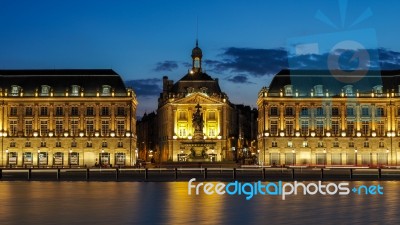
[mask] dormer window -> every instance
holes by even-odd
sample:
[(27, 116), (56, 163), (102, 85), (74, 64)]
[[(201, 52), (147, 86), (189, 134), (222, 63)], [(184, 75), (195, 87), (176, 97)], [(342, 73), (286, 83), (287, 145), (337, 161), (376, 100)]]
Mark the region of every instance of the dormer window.
[(102, 91), (101, 95), (104, 96), (110, 96), (111, 94), (111, 86), (107, 85), (102, 85)]
[(17, 85), (12, 85), (11, 88), (11, 96), (18, 96), (21, 89), (21, 87)]
[(314, 89), (315, 96), (319, 96), (322, 97), (323, 95), (323, 85), (316, 85), (315, 84)]
[(373, 87), (373, 89), (374, 93), (378, 94), (382, 94), (383, 92), (383, 86), (381, 85), (377, 85)]
[(50, 86), (46, 85), (42, 85), (41, 88), (41, 94), (39, 95), (44, 96), (49, 96), (50, 90)]
[(285, 96), (293, 96), (293, 88), (292, 87), (294, 86), (290, 85), (286, 85), (285, 87), (284, 85), (285, 92)]
[(352, 96), (353, 94), (353, 86), (351, 85), (347, 85), (343, 87), (344, 91), (345, 91), (345, 95), (348, 96)]
[(72, 85), (71, 88), (71, 96), (79, 96), (79, 94), (80, 86), (76, 85)]
[(203, 88), (200, 88), (201, 93), (207, 94), (207, 88), (205, 87), (201, 87)]
[(188, 93), (193, 93), (194, 92), (194, 88), (192, 87), (188, 87), (187, 90)]

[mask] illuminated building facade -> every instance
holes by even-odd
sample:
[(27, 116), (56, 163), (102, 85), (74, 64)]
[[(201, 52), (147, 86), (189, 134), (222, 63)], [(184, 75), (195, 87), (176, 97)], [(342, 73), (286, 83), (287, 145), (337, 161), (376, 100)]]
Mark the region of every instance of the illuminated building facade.
[(295, 71), (283, 70), (274, 77), (269, 87), (263, 87), (259, 93), (257, 103), (259, 112), (258, 117), (258, 148), (260, 152), (260, 163), (267, 165), (345, 165), (368, 166), (397, 165), (400, 158), (399, 152), (400, 142), (400, 71), (356, 71), (352, 73), (341, 71)]
[(126, 88), (120, 76), (112, 70), (0, 70), (1, 85), (0, 94), (1, 101), (0, 118), (2, 166), (9, 166), (44, 167), (89, 166), (100, 164), (106, 166), (131, 166), (135, 160), (136, 140), (136, 111), (137, 101), (134, 91)]
[(202, 70), (202, 52), (196, 41), (196, 46), (192, 51), (192, 68), (185, 76), (175, 83), (166, 76), (163, 79), (163, 91), (160, 95), (157, 113), (160, 155), (159, 156), (161, 161), (166, 161), (207, 162), (232, 160), (235, 154), (232, 150), (232, 142), (235, 137), (235, 134), (237, 125), (234, 110), (226, 94), (221, 91), (218, 80), (211, 77)]

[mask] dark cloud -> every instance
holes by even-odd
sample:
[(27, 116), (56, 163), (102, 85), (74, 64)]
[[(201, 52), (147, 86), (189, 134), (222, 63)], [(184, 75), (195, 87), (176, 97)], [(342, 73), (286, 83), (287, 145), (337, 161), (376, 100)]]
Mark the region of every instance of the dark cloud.
[[(231, 47), (223, 50), (222, 54), (219, 55), (220, 60), (205, 60), (204, 62), (208, 70), (220, 73), (234, 73), (238, 75), (226, 79), (233, 82), (248, 81), (248, 78), (242, 74), (258, 77), (269, 75), (273, 75), (277, 73), (282, 69), (290, 68), (291, 69), (328, 69), (328, 65), (333, 66), (337, 65), (340, 69), (347, 70), (353, 70), (358, 68), (379, 69), (387, 70), (400, 69), (400, 53), (382, 48), (378, 49), (356, 50), (351, 50), (337, 49), (335, 52), (319, 54), (314, 54), (288, 55), (287, 51), (283, 49), (264, 49), (242, 48)], [(366, 53), (370, 60), (359, 61), (361, 57), (356, 57)], [(329, 55), (338, 55), (337, 59), (333, 59)], [(338, 64), (335, 64), (335, 60), (337, 60)]]
[(209, 60), (205, 61), (207, 68), (217, 72), (223, 72), (230, 71), (236, 73), (246, 73), (250, 74), (254, 76), (261, 76), (265, 75), (274, 74), (278, 72), (282, 69), (288, 67), (287, 60), (287, 52), (283, 49), (261, 49), (243, 48), (229, 47), (231, 48), (224, 49), (224, 52), (219, 56), (223, 59), (219, 60)]
[(151, 78), (149, 79), (143, 79), (131, 80), (125, 81), (126, 86), (131, 87), (133, 88), (137, 96), (157, 96), (162, 92), (161, 87), (161, 79), (157, 78)]
[(246, 75), (234, 75), (236, 76), (231, 76), (225, 79), (227, 80), (234, 83), (247, 83), (249, 84), (253, 82), (249, 82), (248, 76)]
[(174, 70), (178, 68), (178, 63), (175, 61), (171, 61), (167, 60), (163, 62), (159, 62), (156, 64), (156, 68), (154, 70), (158, 72), (169, 71), (170, 71)]

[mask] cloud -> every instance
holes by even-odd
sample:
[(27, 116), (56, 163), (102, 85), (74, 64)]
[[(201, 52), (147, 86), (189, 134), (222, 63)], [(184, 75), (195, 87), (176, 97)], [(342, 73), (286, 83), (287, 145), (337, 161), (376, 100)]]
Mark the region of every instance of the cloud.
[[(249, 78), (244, 75), (258, 77), (274, 75), (283, 69), (303, 69), (318, 70), (328, 69), (328, 65), (338, 66), (344, 70), (353, 70), (359, 68), (390, 70), (400, 69), (400, 53), (382, 48), (376, 49), (366, 49), (368, 60), (360, 61), (361, 57), (358, 56), (365, 54), (365, 50), (350, 50), (338, 49), (334, 52), (318, 54), (309, 54), (289, 55), (287, 51), (281, 48), (275, 49), (264, 49), (244, 48), (230, 47), (222, 50), (224, 51), (219, 55), (217, 60), (205, 60), (204, 63), (208, 70), (219, 73), (232, 73), (236, 74), (226, 79), (232, 82), (248, 82)], [(338, 55), (336, 59), (332, 59), (331, 55)], [(335, 64), (335, 60), (337, 60), (338, 64)]]
[(172, 61), (166, 60), (167, 61), (159, 62), (157, 63), (155, 68), (154, 70), (158, 72), (168, 71), (172, 71), (178, 68), (178, 63), (176, 61)]
[(250, 74), (254, 76), (261, 76), (274, 74), (280, 71), (280, 70), (288, 67), (287, 58), (287, 52), (283, 49), (265, 49), (243, 48), (230, 47), (225, 49), (221, 55), (220, 53), (221, 60), (206, 60), (205, 63), (208, 69), (219, 73), (228, 71), (236, 73), (246, 73)]
[(147, 79), (143, 79), (131, 80), (125, 81), (126, 86), (131, 87), (133, 88), (137, 96), (158, 96), (162, 91), (160, 84), (161, 86), (161, 79), (157, 78), (151, 78)]
[(246, 83), (250, 84), (253, 82), (250, 82), (247, 75), (234, 75), (236, 76), (231, 76), (225, 79), (227, 80), (234, 83), (242, 83), (240, 84)]

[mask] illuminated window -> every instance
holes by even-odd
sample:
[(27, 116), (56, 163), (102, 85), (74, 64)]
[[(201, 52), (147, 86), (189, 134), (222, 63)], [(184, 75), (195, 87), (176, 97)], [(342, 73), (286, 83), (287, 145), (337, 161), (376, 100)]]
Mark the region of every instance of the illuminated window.
[(48, 121), (43, 120), (41, 121), (40, 122), (40, 136), (47, 136), (48, 132)]
[(350, 136), (354, 136), (355, 132), (354, 125), (354, 121), (347, 121), (347, 135)]
[(322, 97), (323, 95), (323, 85), (315, 85), (314, 88), (315, 96)]
[(285, 92), (285, 96), (292, 96), (293, 94), (293, 86), (291, 85), (286, 85), (284, 86)]
[(271, 121), (270, 124), (270, 128), (271, 136), (277, 136), (278, 132), (278, 121)]
[(101, 135), (104, 136), (108, 136), (109, 134), (109, 121), (107, 120), (102, 120), (101, 129)]
[(17, 116), (17, 107), (13, 106), (11, 107), (10, 108), (10, 116)]
[(385, 135), (384, 122), (385, 121), (377, 121), (377, 128), (376, 130), (377, 136), (383, 136)]
[(292, 141), (288, 141), (287, 143), (287, 147), (292, 148), (293, 146), (293, 142)]
[(86, 120), (86, 134), (87, 136), (91, 136), (94, 132), (94, 121), (92, 120)]
[(367, 148), (369, 148), (369, 142), (367, 141), (364, 142), (364, 147)]
[(25, 136), (31, 136), (33, 132), (32, 120), (26, 120), (25, 123), (25, 128), (24, 130)]
[(302, 120), (301, 123), (301, 134), (304, 136), (308, 136), (309, 132), (309, 122), (306, 120)]
[(70, 126), (71, 136), (76, 136), (78, 133), (78, 120), (76, 119), (71, 119), (70, 122)]
[(110, 96), (111, 94), (111, 86), (107, 85), (102, 85), (102, 91), (101, 95), (104, 96)]
[(185, 120), (186, 122), (187, 118), (187, 112), (183, 111), (179, 111), (179, 120)]
[(308, 141), (306, 140), (304, 140), (302, 144), (302, 147), (308, 147)]
[(286, 135), (288, 136), (292, 136), (294, 135), (293, 122), (294, 121), (286, 121)]
[(17, 136), (17, 129), (18, 125), (17, 124), (17, 120), (11, 120), (9, 121), (10, 135), (13, 136)]
[(12, 85), (11, 88), (11, 96), (18, 96), (20, 91), (21, 87), (17, 85)]
[(76, 85), (72, 85), (71, 88), (71, 96), (79, 96), (79, 94), (80, 86)]
[(339, 135), (339, 121), (332, 121), (332, 134), (335, 136)]
[(212, 112), (208, 112), (208, 120), (216, 120), (216, 115), (214, 111), (210, 111)]
[(117, 136), (123, 136), (125, 131), (125, 122), (122, 120), (118, 120), (117, 123)]
[(343, 87), (343, 88), (345, 92), (346, 96), (353, 96), (353, 86), (351, 85), (347, 85)]
[(361, 131), (362, 135), (369, 135), (369, 121), (362, 121), (362, 125), (361, 129), (362, 127)]
[(272, 141), (272, 147), (278, 147), (278, 145), (276, 141)]
[(50, 90), (50, 86), (46, 85), (42, 85), (41, 88), (41, 94), (39, 95), (44, 96), (49, 96)]
[(319, 120), (317, 121), (316, 122), (316, 135), (318, 136), (322, 136), (324, 133), (324, 121)]
[(58, 136), (62, 136), (64, 129), (63, 124), (63, 120), (56, 120), (55, 135)]

